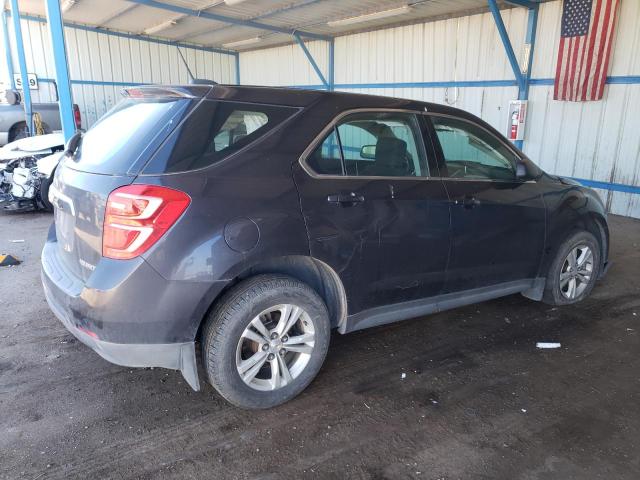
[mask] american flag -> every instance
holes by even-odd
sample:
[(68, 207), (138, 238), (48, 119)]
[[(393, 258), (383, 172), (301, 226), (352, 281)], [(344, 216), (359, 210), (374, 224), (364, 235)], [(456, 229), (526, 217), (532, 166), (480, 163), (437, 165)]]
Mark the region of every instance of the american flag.
[(564, 0), (561, 25), (561, 33), (554, 87), (554, 100), (587, 101), (600, 100), (602, 97), (607, 74), (617, 10), (620, 0)]

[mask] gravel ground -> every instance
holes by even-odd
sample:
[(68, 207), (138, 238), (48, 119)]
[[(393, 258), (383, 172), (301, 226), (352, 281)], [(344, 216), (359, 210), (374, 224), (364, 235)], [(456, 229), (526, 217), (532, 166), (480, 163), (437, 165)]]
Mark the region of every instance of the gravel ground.
[[(262, 412), (244, 412), (225, 403), (208, 385), (199, 394), (190, 390), (178, 372), (156, 369), (132, 369), (111, 365), (69, 335), (46, 306), (39, 280), (39, 255), (51, 217), (46, 214), (0, 214), (0, 253), (12, 252), (25, 263), (0, 269), (0, 479), (138, 478), (256, 478), (267, 479), (300, 478), (537, 479), (640, 479), (640, 221), (611, 216), (613, 266), (589, 299), (573, 307), (556, 308), (513, 296), (432, 316), (346, 335), (334, 334), (325, 367), (303, 395), (282, 407)], [(536, 350), (536, 341), (561, 342), (561, 349)]]

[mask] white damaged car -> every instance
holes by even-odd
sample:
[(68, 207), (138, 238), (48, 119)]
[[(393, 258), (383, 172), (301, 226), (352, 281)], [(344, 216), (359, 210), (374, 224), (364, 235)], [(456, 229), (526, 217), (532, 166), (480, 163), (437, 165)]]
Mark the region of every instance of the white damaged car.
[(45, 135), (23, 138), (10, 143), (0, 148), (0, 209), (13, 211), (41, 209), (51, 211), (52, 206), (48, 198), (48, 191), (53, 178), (53, 173), (64, 153), (64, 138), (62, 133), (55, 133)]

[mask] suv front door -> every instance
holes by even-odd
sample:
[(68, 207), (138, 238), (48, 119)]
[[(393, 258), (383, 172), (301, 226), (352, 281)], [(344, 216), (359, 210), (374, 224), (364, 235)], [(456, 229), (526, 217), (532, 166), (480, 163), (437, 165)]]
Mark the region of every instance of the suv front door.
[(431, 133), (443, 182), (451, 199), (452, 247), (445, 288), (446, 293), (504, 284), (506, 288), (527, 279), (534, 279), (537, 275), (544, 247), (545, 233), (545, 209), (542, 197), (536, 182), (526, 177), (520, 178), (516, 174), (519, 157), (512, 148), (486, 128), (468, 120), (442, 115), (430, 114), (426, 117), (431, 120)]
[(347, 291), (349, 315), (377, 307), (438, 295), (443, 288), (450, 241), (450, 225), (448, 197), (440, 179), (431, 177), (428, 156), (422, 140), (424, 130), (414, 113), (396, 111), (365, 111), (340, 117), (294, 169), (294, 177), (300, 193), (302, 207), (309, 233), (311, 255), (332, 267), (341, 277)]

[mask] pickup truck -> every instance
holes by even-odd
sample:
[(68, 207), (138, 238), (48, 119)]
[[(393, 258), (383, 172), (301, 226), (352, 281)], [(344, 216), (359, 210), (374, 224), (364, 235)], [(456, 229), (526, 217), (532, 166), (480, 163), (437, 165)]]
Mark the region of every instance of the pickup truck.
[[(5, 95), (8, 103), (0, 103), (0, 146), (4, 145), (27, 136), (27, 127), (25, 119), (24, 105), (21, 102), (20, 95), (13, 91), (8, 91)], [(42, 120), (44, 132), (46, 134), (61, 130), (61, 125), (58, 102), (53, 103), (32, 103), (32, 112), (40, 114)], [(78, 106), (74, 103), (73, 107), (75, 124), (77, 129), (81, 129), (81, 118)]]

